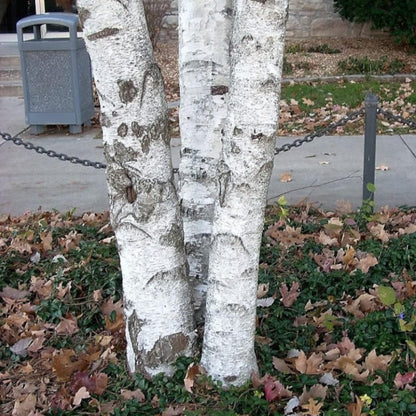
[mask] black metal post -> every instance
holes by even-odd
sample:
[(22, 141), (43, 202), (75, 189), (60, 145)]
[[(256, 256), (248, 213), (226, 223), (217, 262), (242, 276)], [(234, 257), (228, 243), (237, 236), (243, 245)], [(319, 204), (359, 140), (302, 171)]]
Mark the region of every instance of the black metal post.
[(374, 188), (375, 182), (375, 167), (376, 145), (377, 115), (378, 99), (376, 95), (372, 94), (368, 94), (365, 99), (365, 126), (364, 149), (364, 158), (363, 181), (363, 203), (371, 201), (374, 202), (374, 190), (367, 189), (370, 183), (370, 188)]

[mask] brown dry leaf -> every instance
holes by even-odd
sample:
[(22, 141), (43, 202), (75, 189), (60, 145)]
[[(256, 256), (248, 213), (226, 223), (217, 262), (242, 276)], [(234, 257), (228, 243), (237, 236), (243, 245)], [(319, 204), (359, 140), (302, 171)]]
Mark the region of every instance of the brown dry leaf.
[[(352, 247), (348, 247), (346, 252), (345, 255), (342, 256), (342, 263), (348, 266), (354, 265), (356, 263), (355, 254), (356, 253), (354, 248)], [(341, 252), (341, 250), (338, 251)]]
[(24, 299), (30, 295), (30, 292), (26, 290), (19, 290), (11, 287), (5, 286), (0, 293), (0, 297), (4, 298), (2, 299), (20, 300)]
[(273, 357), (272, 360), (274, 368), (283, 373), (288, 374), (294, 374), (294, 373), (290, 368), (286, 362), (282, 359), (275, 357)]
[(97, 373), (99, 374), (94, 374), (90, 377), (92, 385), (92, 387), (89, 391), (94, 394), (100, 395), (106, 390), (108, 383), (108, 378), (107, 374), (103, 373)]
[(323, 401), (326, 399), (327, 391), (328, 391), (328, 387), (321, 384), (316, 384), (311, 387), (309, 391), (308, 392), (306, 386), (303, 387), (303, 391), (301, 396), (299, 398), (300, 403), (302, 404), (306, 404), (311, 399), (319, 399)]
[(412, 384), (416, 376), (416, 371), (412, 372), (408, 372), (403, 375), (399, 373), (396, 374), (394, 381), (395, 386), (400, 389), (405, 387), (408, 385)]
[(303, 104), (307, 105), (308, 106), (314, 106), (315, 104), (315, 102), (305, 97), (303, 97), (302, 100)]
[(162, 416), (179, 416), (181, 415), (185, 412), (186, 408), (185, 406), (180, 406), (172, 407), (174, 406), (170, 406), (162, 412)]
[(364, 293), (351, 303), (344, 306), (343, 307), (344, 310), (352, 314), (357, 318), (361, 319), (368, 313), (376, 310), (377, 306), (375, 302), (376, 296), (371, 295), (366, 293)]
[(349, 201), (341, 200), (337, 200), (336, 209), (337, 214), (343, 215), (346, 214), (353, 212), (352, 206), (350, 202)]
[(400, 235), (407, 234), (411, 234), (416, 233), (416, 224), (412, 223), (410, 223), (404, 228), (399, 228), (399, 233)]
[(298, 372), (302, 374), (314, 375), (315, 374), (321, 374), (322, 370), (318, 368), (323, 363), (323, 358), (322, 354), (314, 353), (307, 359), (304, 351), (300, 351), (298, 358), (295, 361), (295, 366)]
[(387, 243), (388, 242), (390, 238), (388, 234), (384, 229), (385, 225), (383, 224), (376, 224), (378, 225), (374, 225), (370, 226), (369, 230), (372, 235), (376, 238), (385, 243)]
[(197, 364), (192, 363), (188, 366), (184, 382), (185, 388), (189, 393), (193, 393), (192, 389), (194, 385), (195, 379), (197, 375), (201, 374), (201, 367)]
[(116, 332), (121, 330), (125, 327), (124, 315), (123, 313), (119, 313), (117, 312), (114, 320), (107, 316), (105, 316), (105, 329), (111, 332)]
[(52, 250), (52, 232), (50, 231), (48, 232), (43, 232), (40, 236), (42, 244), (42, 248), (44, 252)]
[(281, 301), (285, 307), (289, 307), (292, 306), (297, 299), (300, 294), (299, 289), (299, 283), (297, 282), (293, 282), (291, 287), (289, 291), (287, 287), (288, 286), (284, 283), (280, 286), (279, 290), (282, 296)]
[(362, 369), (360, 365), (356, 363), (356, 359), (353, 359), (347, 356), (342, 356), (335, 362), (334, 367), (343, 372), (351, 376), (356, 381), (365, 382), (370, 374), (370, 370), (366, 370), (360, 373)]
[(369, 269), (374, 266), (378, 264), (378, 261), (376, 257), (371, 253), (370, 253), (365, 256), (365, 257), (360, 259), (358, 265), (357, 264), (357, 269), (361, 270), (364, 274), (368, 273)]
[(35, 411), (36, 407), (37, 400), (35, 395), (33, 394), (28, 394), (26, 396), (15, 401), (14, 407), (12, 412), (12, 416), (28, 416), (30, 413)]
[(265, 398), (269, 403), (276, 400), (280, 400), (282, 398), (288, 398), (292, 397), (293, 393), (289, 390), (285, 388), (283, 384), (282, 384), (277, 380), (273, 377), (269, 375), (263, 376), (264, 382), (264, 388)]
[(21, 254), (26, 254), (24, 253), (31, 254), (32, 250), (32, 246), (28, 243), (25, 241), (24, 241), (17, 237), (17, 238), (12, 239), (12, 241), (9, 248), (20, 253)]
[(59, 352), (55, 352), (53, 356), (52, 362), (52, 366), (57, 375), (60, 380), (65, 381), (69, 380), (72, 375), (77, 371), (84, 371), (88, 366), (88, 362), (84, 359), (77, 359), (75, 352), (71, 349), (64, 349)]
[(140, 402), (144, 402), (146, 399), (144, 393), (139, 389), (133, 390), (135, 391), (126, 390), (122, 389), (120, 393), (123, 399), (128, 400), (135, 399)]
[(92, 397), (90, 395), (90, 394), (86, 388), (86, 387), (83, 386), (77, 391), (73, 399), (73, 405), (78, 406), (80, 405), (82, 400), (85, 399)]
[(274, 342), (273, 341), (272, 339), (268, 337), (265, 337), (257, 335), (255, 337), (255, 342), (260, 345), (270, 345)]
[(347, 406), (347, 409), (351, 415), (352, 416), (364, 416), (362, 412), (363, 404), (363, 403), (357, 395), (356, 397), (356, 403), (352, 403)]
[(61, 281), (56, 289), (55, 296), (60, 299), (62, 299), (69, 293), (72, 286), (72, 282), (70, 280), (65, 286), (64, 288), (63, 283)]
[(67, 314), (67, 318), (61, 318), (61, 320), (55, 330), (58, 335), (72, 335), (78, 332), (79, 328), (77, 324), (77, 319), (73, 316), (71, 314)]
[(328, 236), (324, 231), (320, 231), (319, 237), (318, 238), (318, 242), (324, 245), (334, 246), (338, 246), (338, 240), (337, 238)]
[(292, 175), (288, 172), (284, 172), (280, 174), (280, 182), (285, 183), (291, 182), (293, 180)]
[(53, 287), (53, 279), (47, 280), (34, 276), (32, 276), (31, 280), (31, 284), (30, 291), (35, 293), (42, 299), (46, 299), (50, 297), (52, 293)]
[(122, 301), (121, 299), (115, 303), (114, 302), (114, 298), (113, 296), (104, 301), (101, 307), (101, 312), (106, 316), (110, 316), (110, 315), (114, 310), (118, 314), (122, 314), (123, 312), (123, 308)]
[(258, 285), (257, 294), (257, 298), (259, 299), (263, 297), (268, 293), (270, 284), (268, 283), (262, 283)]
[(372, 372), (379, 370), (386, 372), (388, 368), (388, 366), (393, 357), (392, 355), (381, 355), (377, 356), (376, 351), (374, 348), (368, 355), (365, 360), (364, 368), (368, 369)]
[(306, 412), (301, 412), (305, 415), (310, 416), (319, 416), (321, 413), (320, 409), (321, 409), (324, 403), (320, 403), (314, 399), (310, 398), (307, 405), (302, 405), (302, 409), (306, 410), (304, 411)]

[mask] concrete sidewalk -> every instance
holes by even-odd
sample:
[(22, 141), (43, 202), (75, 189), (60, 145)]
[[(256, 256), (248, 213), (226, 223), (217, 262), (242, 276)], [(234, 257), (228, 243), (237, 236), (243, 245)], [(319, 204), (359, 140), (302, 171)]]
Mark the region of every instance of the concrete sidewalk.
[[(19, 215), (29, 210), (57, 210), (63, 212), (75, 209), (78, 214), (89, 211), (102, 211), (108, 209), (107, 192), (105, 180), (105, 171), (57, 160), (5, 141), (0, 138), (0, 214)], [(354, 210), (361, 205), (364, 139), (357, 136), (319, 137), (312, 142), (276, 156), (274, 169), (269, 191), (270, 202), (284, 194), (290, 203), (295, 203), (305, 198), (326, 209), (334, 208), (338, 200), (349, 200)], [(416, 206), (416, 135), (377, 137), (377, 166), (388, 166), (388, 170), (376, 171), (376, 206)], [(80, 135), (68, 135), (68, 128), (37, 136), (25, 133), (18, 136), (32, 143), (57, 152), (90, 160), (104, 162), (102, 142), (98, 128), (86, 128)], [(25, 128), (23, 98), (0, 97), (0, 131), (14, 135)], [(175, 138), (172, 142), (173, 164), (177, 168), (179, 161), (179, 140)], [(294, 138), (278, 138), (278, 146), (292, 142)], [(289, 183), (281, 181), (281, 174), (292, 179)]]

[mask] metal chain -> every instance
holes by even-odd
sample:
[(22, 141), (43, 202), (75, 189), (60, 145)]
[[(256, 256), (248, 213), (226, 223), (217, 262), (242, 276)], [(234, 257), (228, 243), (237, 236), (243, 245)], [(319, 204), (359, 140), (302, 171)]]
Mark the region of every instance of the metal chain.
[(337, 128), (346, 124), (351, 121), (355, 121), (361, 115), (365, 114), (365, 108), (361, 108), (361, 109), (348, 115), (337, 122), (331, 123), (326, 127), (322, 129), (314, 131), (314, 132), (307, 135), (303, 138), (294, 140), (292, 143), (287, 143), (282, 146), (275, 149), (275, 155), (278, 155), (279, 153), (286, 152), (294, 148), (300, 147), (305, 143), (311, 142), (316, 138), (324, 136), (332, 132)]
[[(92, 167), (98, 169), (106, 169), (106, 164), (99, 162), (95, 162), (85, 159), (81, 159), (75, 156), (69, 156), (63, 153), (58, 153), (52, 150), (48, 150), (40, 146), (36, 146), (32, 143), (23, 141), (23, 140), (17, 137), (13, 137), (9, 134), (0, 132), (0, 137), (7, 141), (11, 141), (18, 146), (22, 146), (26, 149), (35, 151), (39, 154), (45, 154), (50, 157), (57, 158), (62, 161), (68, 161), (74, 164), (79, 164), (86, 167)], [(276, 148), (274, 154), (277, 155), (280, 153), (289, 151), (293, 148), (297, 148), (301, 146), (305, 143), (310, 143), (316, 138), (324, 136), (332, 132), (337, 128), (343, 126), (349, 122), (354, 121), (359, 117), (365, 114), (365, 108), (361, 108), (361, 109), (348, 115), (337, 122), (331, 123), (326, 127), (309, 134), (303, 138), (294, 140), (292, 143), (288, 143)], [(416, 122), (393, 114), (378, 107), (376, 112), (396, 121), (414, 128), (416, 128)], [(177, 174), (180, 170), (177, 168), (173, 168), (173, 173)]]
[[(39, 154), (44, 154), (49, 157), (56, 158), (62, 161), (68, 161), (74, 164), (79, 164), (86, 167), (92, 167), (96, 169), (104, 169), (108, 166), (104, 163), (100, 162), (93, 162), (89, 160), (85, 159), (81, 159), (75, 156), (69, 156), (63, 153), (58, 153), (53, 150), (48, 150), (40, 146), (35, 146), (33, 143), (24, 141), (20, 138), (11, 136), (10, 134), (0, 132), (0, 137), (6, 141), (10, 141), (19, 146), (23, 146), (26, 150), (33, 150)], [(179, 168), (174, 168), (172, 173), (176, 174), (179, 172)]]
[(413, 128), (416, 128), (416, 122), (412, 120), (396, 115), (395, 115), (392, 113), (382, 109), (379, 106), (377, 109), (377, 113), (380, 114), (384, 115), (386, 118), (391, 119), (395, 121), (409, 126)]
[(17, 137), (13, 137), (9, 134), (0, 132), (0, 136), (6, 141), (12, 141), (15, 145), (22, 146), (28, 150), (32, 150), (40, 154), (44, 154), (52, 158), (56, 158), (62, 161), (68, 161), (74, 164), (79, 164), (86, 167), (92, 167), (98, 169), (106, 169), (106, 164), (99, 162), (93, 162), (89, 160), (85, 159), (81, 159), (75, 156), (69, 156), (63, 153), (58, 153), (53, 150), (48, 150), (41, 146), (37, 146), (30, 142), (23, 141), (22, 139)]

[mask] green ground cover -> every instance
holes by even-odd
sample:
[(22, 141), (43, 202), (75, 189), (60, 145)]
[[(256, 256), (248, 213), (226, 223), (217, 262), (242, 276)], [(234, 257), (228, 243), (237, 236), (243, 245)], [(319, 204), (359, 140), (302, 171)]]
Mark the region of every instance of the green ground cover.
[(340, 206), (336, 212), (324, 212), (311, 206), (287, 207), (283, 204), (268, 207), (260, 261), (256, 347), (261, 374), (242, 388), (224, 391), (209, 380), (196, 364), (199, 358), (178, 360), (176, 375), (171, 380), (162, 375), (150, 381), (139, 375), (128, 376), (125, 365), (125, 345), (120, 272), (117, 253), (107, 214), (87, 214), (82, 217), (52, 213), (29, 214), (18, 218), (0, 217), (0, 414), (9, 415), (188, 415), (259, 415), (379, 415), (416, 415), (415, 389), (416, 317), (416, 209), (386, 209), (374, 215), (365, 210), (348, 214), (348, 206)]

